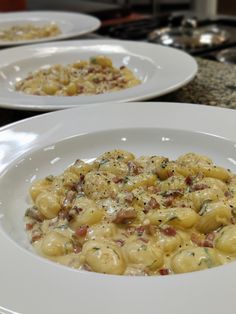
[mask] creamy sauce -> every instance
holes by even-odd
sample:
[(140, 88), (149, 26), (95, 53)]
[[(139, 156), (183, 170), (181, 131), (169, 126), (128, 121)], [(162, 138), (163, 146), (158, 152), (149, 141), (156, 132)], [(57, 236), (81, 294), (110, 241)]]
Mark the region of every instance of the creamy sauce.
[(124, 66), (116, 69), (113, 65), (111, 59), (103, 56), (97, 56), (92, 58), (88, 61), (80, 60), (72, 64), (66, 65), (65, 66), (57, 64), (46, 69), (42, 69), (31, 74), (24, 79), (16, 83), (15, 87), (17, 91), (21, 91), (28, 94), (43, 96), (51, 95), (60, 96), (67, 96), (90, 95), (100, 94), (108, 92), (117, 91), (135, 86), (141, 83), (141, 81), (135, 77), (131, 70)]
[(200, 270), (228, 263), (236, 259), (236, 176), (228, 170), (216, 165), (207, 157), (191, 153), (186, 154), (173, 161), (161, 156), (148, 156), (137, 158), (131, 153), (119, 149), (103, 154), (90, 164), (78, 160), (60, 175), (47, 177), (34, 183), (30, 190), (34, 206), (27, 210), (25, 217), (27, 230), (32, 244), (40, 255), (68, 266), (102, 273), (124, 275), (166, 275)]
[(51, 23), (46, 25), (41, 26), (37, 26), (32, 24), (22, 25), (17, 25), (4, 29), (0, 29), (0, 41), (4, 41), (8, 42), (15, 41), (24, 41), (38, 39), (52, 37), (56, 36), (61, 33), (60, 29), (55, 23)]

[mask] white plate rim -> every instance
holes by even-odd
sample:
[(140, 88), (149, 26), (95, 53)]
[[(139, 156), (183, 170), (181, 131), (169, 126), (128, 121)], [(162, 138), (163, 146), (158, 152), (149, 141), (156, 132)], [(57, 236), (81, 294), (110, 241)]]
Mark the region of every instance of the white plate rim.
[[(178, 314), (201, 314), (234, 314), (234, 297), (236, 264), (232, 263), (225, 266), (199, 272), (182, 275), (155, 277), (131, 277), (108, 276), (92, 273), (80, 273), (56, 264), (34, 258), (9, 240), (0, 228), (1, 265), (0, 272), (0, 289), (1, 293), (0, 304), (0, 313), (7, 314), (32, 314), (32, 308), (35, 314), (60, 314), (64, 313), (73, 314), (77, 313), (79, 308), (86, 314), (99, 313), (110, 314), (112, 309), (113, 314), (127, 313), (132, 314), (155, 313), (157, 309), (159, 314), (168, 314), (174, 311)], [(231, 132), (236, 116), (235, 110), (211, 107), (200, 105), (173, 103), (144, 103), (125, 103), (114, 105), (105, 104), (100, 107), (70, 109), (37, 116), (0, 128), (0, 138), (4, 137), (9, 130), (13, 136), (25, 132), (37, 135), (31, 142), (22, 142), (21, 147), (15, 142), (7, 143), (11, 148), (11, 156), (6, 156), (7, 160), (4, 167), (1, 167), (2, 171), (17, 158), (26, 153), (37, 148), (48, 145), (57, 140), (83, 133), (129, 127), (170, 127), (175, 129), (212, 134), (236, 142), (235, 132)], [(53, 130), (48, 128), (53, 124), (57, 126)], [(92, 123), (87, 123), (89, 118)], [(92, 124), (97, 120), (97, 125)], [(226, 124), (220, 123), (226, 120)]]
[[(34, 18), (39, 20), (46, 19), (49, 21), (54, 19), (55, 22), (61, 19), (65, 19), (73, 25), (75, 29), (71, 31), (63, 33), (53, 37), (38, 39), (30, 40), (12, 41), (10, 42), (0, 41), (0, 47), (10, 47), (48, 42), (66, 39), (84, 35), (92, 32), (98, 29), (101, 25), (101, 21), (97, 18), (91, 15), (77, 12), (77, 13), (66, 11), (56, 11), (50, 10), (46, 11), (42, 11), (25, 11), (0, 13), (0, 29), (1, 27), (1, 23), (8, 22), (13, 22), (18, 18), (24, 19), (25, 21), (29, 20), (29, 23)], [(86, 27), (82, 25), (80, 19), (82, 19), (88, 23)]]
[[(31, 45), (20, 47), (7, 49), (0, 52), (1, 63), (0, 68), (8, 65), (19, 60), (24, 60), (25, 57), (32, 55), (43, 49), (50, 49), (50, 47), (65, 49), (71, 48), (88, 50), (92, 48), (101, 50), (104, 47), (111, 50), (114, 48), (124, 50), (124, 54), (132, 55), (149, 60), (158, 68), (163, 62), (167, 62), (166, 68), (160, 74), (156, 68), (153, 76), (142, 84), (132, 88), (116, 92), (90, 96), (85, 96), (73, 97), (67, 96), (63, 97), (57, 96), (33, 96), (20, 93), (11, 97), (0, 95), (0, 107), (11, 109), (38, 111), (43, 111), (65, 109), (73, 107), (84, 106), (112, 102), (122, 102), (146, 100), (151, 98), (158, 97), (171, 92), (185, 85), (193, 79), (197, 73), (198, 67), (197, 63), (193, 57), (183, 51), (173, 48), (150, 43), (119, 40), (107, 39), (101, 39), (93, 40), (80, 40), (64, 41), (53, 43), (47, 43), (36, 45)], [(167, 78), (160, 79), (165, 83), (163, 87), (158, 88), (158, 83), (159, 75), (167, 72)], [(173, 66), (175, 67), (171, 73), (172, 75), (169, 74)], [(162, 57), (162, 61), (158, 60)]]

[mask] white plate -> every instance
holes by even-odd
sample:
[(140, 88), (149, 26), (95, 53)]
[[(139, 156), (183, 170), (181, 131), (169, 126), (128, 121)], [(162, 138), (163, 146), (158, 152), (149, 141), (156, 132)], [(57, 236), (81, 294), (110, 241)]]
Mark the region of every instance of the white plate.
[(30, 40), (12, 41), (0, 41), (0, 47), (21, 45), (26, 44), (44, 42), (63, 39), (70, 38), (78, 36), (89, 33), (99, 28), (101, 23), (97, 18), (88, 15), (77, 13), (64, 12), (50, 11), (31, 11), (27, 12), (4, 13), (0, 14), (0, 29), (3, 29), (11, 27), (15, 25), (19, 25), (32, 24), (36, 26), (42, 26), (53, 22), (57, 24), (61, 31), (57, 36), (39, 39)]
[(47, 174), (56, 174), (77, 158), (91, 158), (108, 149), (123, 148), (134, 152), (138, 155), (145, 154), (159, 154), (174, 157), (185, 152), (192, 151), (205, 154), (213, 158), (215, 162), (236, 172), (236, 130), (235, 125), (236, 111), (225, 109), (188, 104), (154, 103), (123, 103), (118, 105), (106, 104), (97, 107), (79, 108), (51, 113), (22, 121), (0, 129), (0, 167), (1, 171), (0, 188), (0, 246), (1, 250), (0, 285), (0, 313), (9, 314), (76, 314), (80, 312), (86, 314), (100, 313), (107, 314), (150, 314), (154, 313), (167, 314), (173, 313), (178, 314), (235, 314), (236, 262), (200, 272), (160, 277), (133, 277), (105, 275), (71, 269), (48, 261), (31, 252), (24, 231), (23, 216), (28, 203), (27, 190), (32, 181)]
[[(41, 111), (52, 110), (95, 104), (110, 102), (119, 102), (141, 100), (159, 96), (172, 91), (188, 83), (195, 75), (197, 71), (197, 65), (194, 59), (189, 55), (179, 50), (154, 44), (127, 41), (111, 40), (82, 40), (80, 41), (72, 41), (51, 43), (21, 47), (5, 50), (0, 52), (0, 106), (13, 109), (37, 110)], [(72, 63), (79, 59), (86, 59), (95, 55), (105, 55), (112, 59), (113, 63), (117, 67), (124, 65), (131, 69), (142, 82), (141, 85), (121, 91), (89, 96), (43, 96), (27, 95), (21, 92), (15, 92), (14, 87), (16, 82), (27, 76), (29, 72), (37, 70), (41, 67), (58, 63), (63, 64)]]

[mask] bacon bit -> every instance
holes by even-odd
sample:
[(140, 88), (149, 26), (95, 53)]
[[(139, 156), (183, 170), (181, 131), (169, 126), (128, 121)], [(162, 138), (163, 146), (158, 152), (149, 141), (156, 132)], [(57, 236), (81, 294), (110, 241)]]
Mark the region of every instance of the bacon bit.
[(77, 87), (77, 92), (82, 93), (84, 91), (84, 87), (82, 85), (78, 84)]
[(125, 196), (124, 198), (126, 202), (131, 203), (132, 202), (134, 198), (134, 194), (131, 192), (127, 192), (126, 191)]
[(137, 228), (131, 226), (127, 228), (126, 229), (126, 233), (123, 234), (128, 237), (129, 236), (135, 233), (135, 229)]
[(207, 234), (204, 239), (203, 236), (199, 235), (195, 233), (194, 232), (191, 236), (191, 241), (197, 245), (201, 247), (207, 247), (212, 248), (213, 246), (213, 242), (215, 237), (215, 233), (212, 232), (212, 233)]
[(143, 213), (146, 214), (150, 211), (150, 208), (146, 206), (145, 208), (144, 206)]
[(26, 229), (27, 231), (32, 230), (32, 229), (34, 225), (34, 223), (27, 223), (26, 225)]
[(25, 80), (29, 80), (33, 79), (33, 75), (29, 75)]
[(169, 178), (173, 176), (174, 175), (174, 171), (167, 171), (167, 178)]
[(93, 68), (89, 68), (87, 72), (88, 73), (94, 73), (95, 71), (95, 69)]
[(187, 176), (185, 179), (185, 183), (190, 186), (193, 184), (193, 177), (191, 176)]
[(160, 204), (157, 202), (155, 198), (151, 197), (151, 198), (148, 203), (147, 205), (152, 209), (159, 209), (160, 208)]
[(170, 270), (166, 268), (161, 269), (159, 271), (160, 275), (164, 276), (165, 275), (169, 275), (170, 274)]
[(76, 236), (81, 237), (85, 237), (87, 233), (88, 229), (88, 226), (87, 225), (83, 225), (79, 227), (75, 230), (75, 232)]
[(192, 233), (190, 238), (192, 242), (199, 246), (201, 246), (200, 244), (204, 241), (203, 237), (200, 235), (196, 233)]
[(206, 240), (213, 241), (215, 238), (216, 234), (213, 232), (210, 233), (206, 235)]
[(76, 196), (76, 192), (71, 190), (67, 192), (66, 196), (63, 201), (62, 206), (63, 209), (68, 210), (71, 206), (73, 201)]
[(142, 236), (145, 230), (145, 227), (144, 226), (140, 226), (136, 228), (136, 231), (138, 236)]
[(31, 243), (33, 243), (41, 239), (42, 235), (43, 234), (35, 234), (37, 235), (33, 235), (31, 239)]
[(82, 193), (83, 192), (83, 188), (84, 180), (85, 176), (81, 174), (80, 176), (80, 180), (76, 183), (75, 183), (71, 186), (71, 190), (74, 191)]
[(167, 236), (175, 236), (177, 232), (176, 231), (173, 227), (167, 226), (169, 227), (163, 228), (160, 229), (163, 234)]
[(152, 235), (152, 236), (156, 234), (157, 228), (157, 226), (151, 225), (152, 224), (145, 226), (145, 230), (148, 235)]
[(136, 213), (135, 209), (122, 209), (118, 211), (116, 216), (112, 222), (119, 224), (120, 223), (125, 223), (131, 219), (135, 219), (137, 217), (137, 213)]
[(82, 174), (80, 174), (80, 183), (83, 183), (85, 178), (86, 177)]
[(216, 234), (213, 232), (210, 233), (205, 236), (205, 240), (203, 242), (201, 246), (206, 247), (208, 247), (213, 248), (214, 244), (213, 246), (213, 242), (215, 238)]
[(81, 164), (81, 161), (83, 164), (83, 161), (82, 160), (78, 158), (78, 159), (75, 160), (74, 165)]
[(96, 77), (92, 79), (95, 84), (96, 82), (96, 84), (101, 82), (101, 79)]
[(121, 67), (120, 65), (120, 70), (125, 69), (127, 67), (123, 65)]
[(196, 191), (203, 190), (207, 188), (209, 188), (209, 186), (205, 184), (196, 184), (192, 186), (191, 191)]
[(129, 174), (133, 175), (137, 175), (143, 172), (143, 168), (132, 161), (130, 161), (127, 163), (129, 170)]
[(199, 246), (206, 247), (213, 248), (213, 242), (212, 242), (205, 240), (204, 240), (202, 244)]
[(25, 216), (26, 214), (26, 216), (31, 218), (37, 221), (38, 222), (42, 222), (44, 219), (43, 215), (41, 213), (36, 206), (34, 206), (32, 207), (27, 209)]
[(118, 183), (122, 183), (123, 182), (123, 178), (118, 177), (114, 177), (112, 180), (113, 182), (117, 184)]
[(81, 252), (82, 251), (82, 247), (80, 246), (76, 246), (73, 248), (73, 252), (76, 253), (76, 254)]
[(151, 197), (151, 198), (147, 204), (144, 208), (143, 212), (146, 214), (150, 211), (148, 210), (154, 209), (158, 209), (160, 208), (160, 204), (157, 202), (155, 198)]
[(120, 247), (124, 246), (125, 242), (124, 240), (120, 239), (115, 239), (114, 242), (117, 243)]
[(121, 77), (119, 74), (115, 74), (114, 76), (113, 74), (113, 80), (117, 80), (122, 78)]
[(156, 186), (149, 186), (147, 189), (150, 193), (155, 194), (159, 193), (161, 191), (160, 187)]
[(163, 204), (165, 207), (171, 207), (173, 205), (174, 197), (172, 196), (167, 197), (164, 201)]
[(59, 219), (65, 219), (69, 221), (70, 217), (69, 213), (65, 210), (61, 210), (58, 214)]
[(83, 208), (75, 206), (73, 208), (78, 214), (83, 211)]
[(141, 242), (148, 243), (149, 241), (149, 240), (145, 238), (138, 238), (138, 240), (143, 241)]
[(82, 193), (83, 192), (83, 188), (81, 183), (79, 182), (75, 183), (72, 183), (74, 184), (70, 187), (72, 191), (74, 191), (78, 193)]
[(226, 191), (224, 194), (224, 196), (228, 198), (232, 197), (232, 193), (230, 191)]
[(179, 196), (183, 196), (183, 191), (179, 189), (172, 189), (174, 190), (169, 190), (162, 193), (162, 196), (167, 197), (171, 196), (175, 197)]

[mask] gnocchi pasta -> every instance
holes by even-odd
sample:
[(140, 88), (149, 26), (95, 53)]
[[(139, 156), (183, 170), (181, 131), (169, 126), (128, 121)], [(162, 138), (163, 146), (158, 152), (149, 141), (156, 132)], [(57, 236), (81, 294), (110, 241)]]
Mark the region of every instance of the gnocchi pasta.
[(21, 25), (15, 25), (11, 27), (3, 29), (0, 30), (0, 40), (3, 41), (17, 41), (38, 39), (52, 37), (59, 35), (61, 32), (60, 28), (55, 23), (51, 23), (45, 25), (39, 26), (31, 24)]
[(220, 265), (236, 259), (236, 208), (235, 175), (228, 170), (216, 165), (207, 157), (192, 153), (186, 154), (173, 161), (161, 156), (144, 156), (136, 158), (132, 153), (117, 149), (103, 154), (90, 163), (77, 160), (58, 176), (49, 176), (34, 183), (30, 188), (33, 205), (25, 213), (26, 228), (32, 244), (40, 255), (71, 267), (107, 274), (124, 275), (165, 275), (197, 271)]
[(115, 68), (110, 58), (103, 56), (91, 57), (89, 61), (81, 60), (69, 65), (61, 65), (57, 64), (45, 69), (40, 69), (40, 70), (30, 74), (25, 78), (16, 83), (15, 88), (17, 90), (29, 94), (43, 96), (51, 95), (52, 96), (67, 96), (90, 95), (100, 94), (108, 92), (117, 91), (135, 86), (142, 82), (135, 76), (132, 71), (125, 66), (121, 66), (120, 68)]

